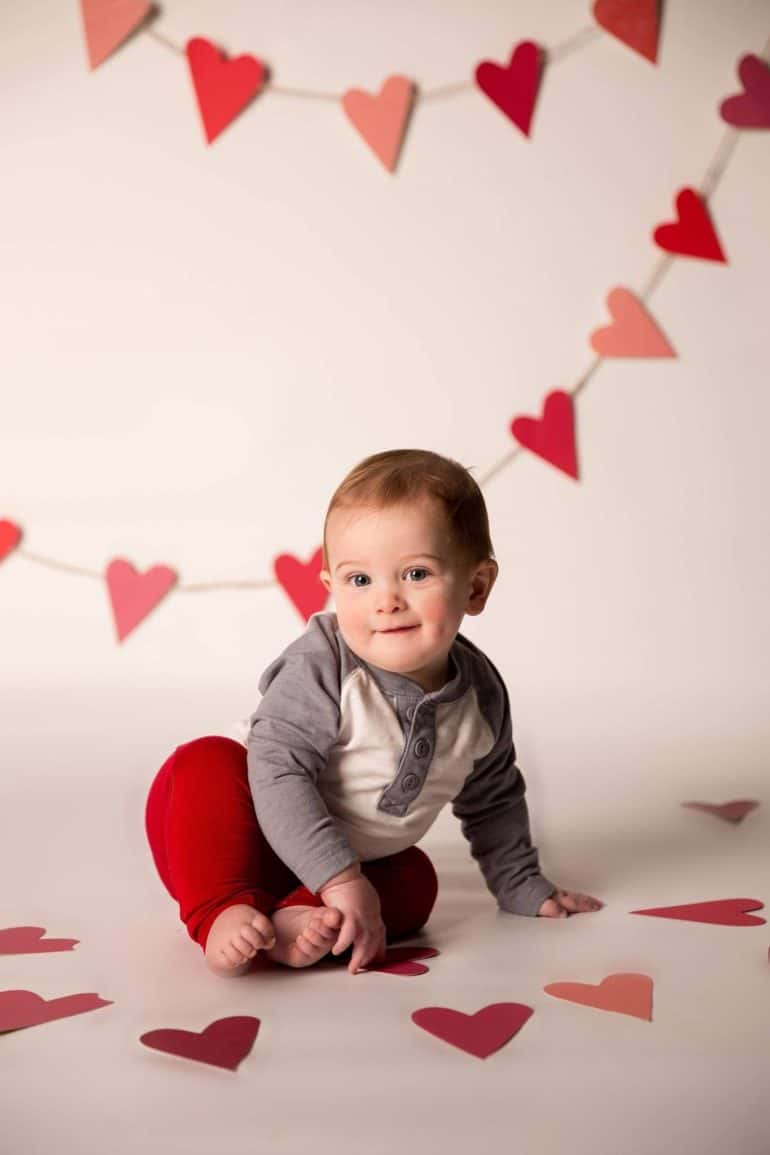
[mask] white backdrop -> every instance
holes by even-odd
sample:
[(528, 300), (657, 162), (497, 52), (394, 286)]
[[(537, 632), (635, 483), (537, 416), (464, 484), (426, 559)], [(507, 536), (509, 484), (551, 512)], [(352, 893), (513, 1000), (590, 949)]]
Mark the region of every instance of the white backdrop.
[[(141, 828), (143, 799), (154, 770), (179, 741), (223, 731), (254, 708), (259, 673), (305, 626), (283, 589), (173, 593), (119, 646), (102, 580), (37, 565), (24, 551), (100, 572), (113, 557), (176, 567), (183, 582), (270, 578), (279, 552), (311, 558), (332, 488), (359, 458), (387, 448), (421, 446), (455, 457), (481, 477), (511, 449), (510, 419), (538, 412), (546, 392), (572, 388), (593, 358), (587, 336), (606, 321), (605, 295), (616, 284), (640, 290), (659, 257), (651, 229), (672, 217), (675, 191), (700, 184), (726, 130), (716, 107), (737, 88), (738, 56), (762, 51), (770, 31), (769, 0), (669, 0), (657, 68), (601, 33), (546, 69), (528, 141), (476, 90), (417, 104), (396, 175), (385, 174), (334, 103), (264, 93), (207, 149), (184, 59), (142, 33), (89, 74), (76, 4), (28, 0), (0, 11), (1, 168), (0, 265), (0, 515), (24, 527), (24, 546), (0, 564), (0, 744), (6, 865), (16, 881), (4, 892), (5, 925), (37, 921), (74, 935), (133, 909), (155, 919), (155, 945), (171, 936), (175, 914), (153, 873)], [(486, 611), (462, 629), (488, 652), (507, 680), (535, 831), (550, 875), (604, 896), (620, 885), (619, 914), (661, 895), (633, 889), (651, 863), (671, 882), (665, 901), (695, 901), (679, 802), (762, 796), (770, 747), (767, 301), (770, 260), (770, 134), (744, 131), (709, 206), (729, 264), (678, 258), (648, 304), (679, 355), (663, 361), (605, 361), (576, 402), (579, 483), (524, 452), (485, 485), (500, 576)], [(481, 58), (506, 59), (512, 43), (528, 37), (556, 49), (592, 23), (584, 0), (389, 3), (168, 0), (154, 26), (178, 45), (197, 34), (268, 60), (277, 84), (339, 92), (405, 72), (426, 88), (467, 80)], [(714, 897), (754, 892), (760, 877), (728, 853)], [(121, 854), (121, 911), (104, 913), (99, 865), (110, 851)], [(428, 838), (462, 840), (444, 816)], [(100, 978), (79, 989), (108, 990), (112, 958)], [(745, 835), (756, 856), (765, 842), (746, 823)], [(39, 807), (47, 807), (45, 847), (39, 846)]]

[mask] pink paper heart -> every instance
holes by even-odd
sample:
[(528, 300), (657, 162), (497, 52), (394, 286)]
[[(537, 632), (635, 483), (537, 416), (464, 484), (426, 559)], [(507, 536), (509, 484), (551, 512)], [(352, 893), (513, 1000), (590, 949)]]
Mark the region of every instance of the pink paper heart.
[(8, 520), (0, 520), (0, 561), (10, 554), (20, 543), (22, 536), (22, 528), (15, 523)]
[(44, 953), (71, 950), (78, 944), (80, 940), (62, 939), (43, 939), (46, 932), (45, 928), (34, 926), (20, 926), (0, 929), (0, 954), (13, 954)]
[(94, 1010), (112, 1004), (112, 1000), (104, 1000), (94, 993), (81, 993), (50, 1000), (44, 999), (33, 992), (25, 990), (0, 990), (0, 1032), (20, 1029)]
[(511, 1039), (529, 1019), (533, 1013), (533, 1008), (519, 1003), (508, 1002), (488, 1005), (471, 1015), (445, 1007), (426, 1007), (413, 1012), (411, 1017), (415, 1024), (439, 1038), (479, 1058), (485, 1059)]
[(479, 63), (475, 71), (475, 80), (481, 91), (528, 137), (541, 74), (542, 64), (542, 52), (539, 46), (531, 41), (521, 41), (512, 51), (508, 65), (503, 67), (493, 61), (486, 60)]
[(649, 1021), (652, 1019), (652, 1003), (653, 981), (648, 975), (633, 973), (616, 973), (606, 977), (597, 985), (574, 982), (558, 982), (546, 985), (543, 990), (552, 996), (598, 1009), (625, 1014)]
[(147, 1047), (188, 1059), (232, 1070), (236, 1070), (241, 1061), (250, 1053), (259, 1030), (260, 1020), (252, 1016), (231, 1016), (211, 1022), (201, 1033), (177, 1029), (159, 1029), (144, 1033), (139, 1041)]
[(607, 305), (613, 320), (613, 325), (595, 330), (591, 335), (590, 343), (596, 352), (605, 357), (675, 357), (675, 353), (649, 313), (633, 293), (623, 287), (616, 287), (608, 294)]
[(80, 0), (80, 4), (89, 63), (91, 70), (95, 69), (101, 63), (142, 24), (151, 11), (152, 5), (148, 0)]
[(308, 563), (303, 563), (292, 554), (286, 553), (279, 555), (274, 562), (274, 572), (277, 579), (306, 622), (313, 614), (322, 610), (328, 599), (328, 592), (319, 579), (323, 563), (323, 547), (319, 546)]
[(739, 61), (738, 73), (745, 91), (727, 98), (720, 105), (720, 114), (727, 123), (739, 128), (770, 128), (770, 69), (762, 58), (753, 54), (746, 54)]
[(720, 804), (712, 804), (694, 801), (682, 803), (682, 806), (699, 810), (709, 813), (731, 823), (739, 823), (746, 815), (759, 806), (759, 802), (755, 800), (734, 800)]
[(678, 218), (675, 222), (661, 224), (654, 229), (653, 238), (656, 244), (665, 251), (682, 256), (688, 256), (725, 263), (727, 260), (712, 224), (705, 204), (698, 193), (692, 188), (684, 188), (677, 194), (676, 203)]
[(228, 60), (212, 43), (201, 37), (195, 37), (187, 43), (186, 54), (207, 142), (211, 143), (231, 122), (262, 88), (266, 71), (261, 61), (247, 53)]
[(526, 416), (517, 417), (511, 422), (510, 429), (512, 434), (523, 446), (574, 478), (578, 477), (575, 443), (572, 398), (568, 393), (556, 390), (547, 396), (544, 403), (543, 417), (539, 419)]
[(352, 89), (345, 92), (342, 98), (343, 110), (353, 125), (388, 171), (394, 172), (414, 100), (415, 86), (411, 80), (403, 76), (392, 76), (386, 79), (377, 96), (360, 89)]
[(415, 960), (437, 957), (440, 952), (433, 948), (425, 948), (404, 946), (387, 948), (385, 962), (375, 965), (370, 964), (366, 967), (366, 971), (385, 973), (407, 976), (418, 976), (429, 972), (429, 968), (423, 966)]
[(150, 612), (168, 592), (177, 580), (176, 571), (164, 565), (156, 565), (141, 575), (127, 560), (117, 559), (109, 563), (105, 576), (117, 631), (118, 641), (122, 641)]
[(748, 911), (763, 908), (763, 902), (750, 898), (734, 898), (666, 907), (636, 910), (629, 913), (722, 925), (741, 926), (765, 925), (766, 919), (745, 913)]

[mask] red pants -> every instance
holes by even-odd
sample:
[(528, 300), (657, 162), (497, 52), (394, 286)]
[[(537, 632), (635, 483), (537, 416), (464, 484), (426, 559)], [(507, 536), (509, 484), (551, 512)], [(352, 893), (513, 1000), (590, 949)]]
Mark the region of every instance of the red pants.
[[(146, 831), (158, 874), (171, 895), (179, 904), (180, 917), (192, 938), (204, 948), (213, 921), (228, 906), (245, 902), (268, 916), (277, 908), (293, 905), (324, 906), (321, 897), (305, 888), (271, 848), (258, 825), (247, 777), (246, 748), (227, 737), (207, 736), (179, 746), (158, 771), (148, 794), (146, 809)], [(378, 892), (388, 939), (415, 933), (427, 920), (436, 899), (438, 883), (430, 858), (415, 846), (391, 856), (362, 863), (362, 871)]]

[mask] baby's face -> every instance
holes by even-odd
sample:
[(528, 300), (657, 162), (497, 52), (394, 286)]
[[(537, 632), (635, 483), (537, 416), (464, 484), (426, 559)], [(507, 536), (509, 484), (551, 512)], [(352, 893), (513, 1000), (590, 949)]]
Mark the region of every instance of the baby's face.
[(493, 559), (473, 568), (459, 558), (453, 546), (442, 506), (433, 498), (424, 498), (418, 502), (382, 509), (363, 507), (333, 509), (326, 526), (329, 569), (321, 572), (321, 580), (334, 597), (340, 631), (352, 651), (371, 665), (415, 679), (427, 692), (441, 687), (447, 679), (447, 656), (466, 612), (479, 613), (486, 595), (479, 600), (479, 569), (487, 594), (498, 570)]

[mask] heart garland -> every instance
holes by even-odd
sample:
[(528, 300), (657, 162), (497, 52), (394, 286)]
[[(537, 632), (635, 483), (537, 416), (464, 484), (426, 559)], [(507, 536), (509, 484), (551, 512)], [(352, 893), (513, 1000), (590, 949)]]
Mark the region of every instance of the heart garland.
[(186, 54), (207, 142), (211, 144), (232, 121), (260, 91), (265, 77), (265, 68), (261, 61), (247, 53), (229, 60), (211, 42), (201, 37), (194, 37), (187, 43)]
[(142, 25), (151, 13), (152, 6), (149, 0), (81, 0), (80, 7), (89, 66), (92, 71), (112, 54), (128, 37)]
[(378, 94), (374, 96), (362, 89), (351, 89), (345, 92), (342, 98), (342, 107), (347, 117), (387, 170), (392, 173), (395, 169), (412, 108), (415, 94), (415, 87), (412, 81), (403, 76), (390, 76), (383, 84)]

